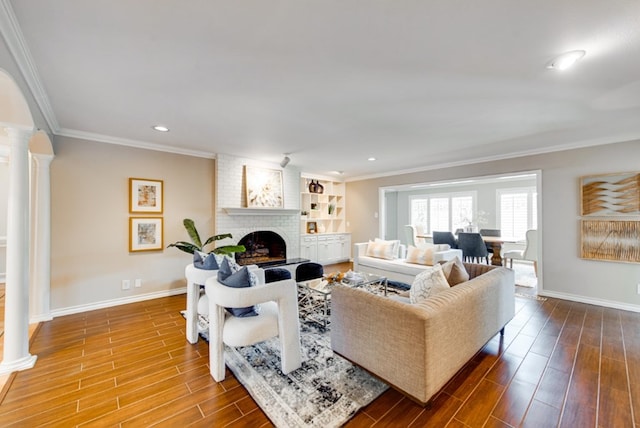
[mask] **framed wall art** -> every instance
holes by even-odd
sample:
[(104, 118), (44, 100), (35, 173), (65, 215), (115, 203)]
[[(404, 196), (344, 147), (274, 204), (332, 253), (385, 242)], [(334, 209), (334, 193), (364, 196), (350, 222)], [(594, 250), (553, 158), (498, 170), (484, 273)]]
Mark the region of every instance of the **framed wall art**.
[(163, 214), (163, 180), (158, 180), (134, 178), (129, 178), (129, 213), (159, 214)]
[(248, 208), (284, 208), (282, 171), (245, 165), (246, 199)]
[(595, 260), (627, 262), (640, 262), (640, 221), (606, 220), (581, 220), (581, 258)]
[(129, 217), (129, 252), (155, 251), (164, 249), (163, 240), (163, 217)]
[(635, 216), (640, 215), (640, 173), (636, 172), (622, 173), (585, 176), (580, 178), (581, 194), (581, 216)]

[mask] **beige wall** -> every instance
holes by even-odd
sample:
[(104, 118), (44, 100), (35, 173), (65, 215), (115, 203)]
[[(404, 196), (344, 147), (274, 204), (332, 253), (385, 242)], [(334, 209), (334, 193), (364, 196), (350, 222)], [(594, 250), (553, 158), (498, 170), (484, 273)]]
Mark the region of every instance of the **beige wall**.
[(503, 173), (536, 170), (542, 170), (541, 205), (542, 212), (540, 223), (542, 232), (543, 272), (543, 289), (541, 294), (640, 311), (640, 296), (636, 292), (640, 279), (640, 264), (605, 262), (579, 259), (580, 236), (579, 231), (579, 177), (586, 175), (640, 170), (640, 140), (594, 147), (456, 167), (347, 183), (347, 213), (354, 244), (378, 236), (379, 228), (377, 215), (379, 208), (378, 188), (393, 185), (474, 177)]
[[(53, 315), (114, 303), (122, 303), (149, 294), (165, 294), (185, 287), (184, 268), (191, 260), (191, 256), (174, 248), (151, 252), (132, 253), (128, 252), (128, 178), (132, 177), (164, 180), (164, 236), (165, 246), (178, 240), (189, 240), (182, 224), (183, 217), (194, 218), (202, 235), (213, 234), (214, 175), (214, 160), (179, 155), (61, 137), (55, 137), (54, 142), (55, 158), (51, 165), (52, 208), (51, 307)], [(121, 290), (122, 279), (132, 279), (131, 290)], [(137, 278), (142, 279), (142, 288), (134, 288), (132, 281)]]

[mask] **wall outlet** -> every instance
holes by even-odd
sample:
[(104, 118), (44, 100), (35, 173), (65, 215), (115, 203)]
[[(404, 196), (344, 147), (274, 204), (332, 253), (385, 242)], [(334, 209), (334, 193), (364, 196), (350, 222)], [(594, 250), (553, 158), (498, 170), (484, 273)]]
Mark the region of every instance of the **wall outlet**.
[(122, 290), (126, 290), (130, 289), (131, 283), (131, 281), (127, 279), (123, 280), (122, 281)]
[(135, 280), (134, 284), (135, 288), (141, 288), (142, 286), (142, 280), (140, 279), (135, 279)]

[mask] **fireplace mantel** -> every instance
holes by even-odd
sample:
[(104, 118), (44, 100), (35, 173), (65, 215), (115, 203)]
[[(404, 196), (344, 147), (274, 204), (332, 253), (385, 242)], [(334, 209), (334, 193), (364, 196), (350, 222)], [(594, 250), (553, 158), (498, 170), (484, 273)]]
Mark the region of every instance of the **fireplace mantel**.
[(269, 208), (221, 208), (229, 215), (300, 215), (300, 209), (291, 209)]

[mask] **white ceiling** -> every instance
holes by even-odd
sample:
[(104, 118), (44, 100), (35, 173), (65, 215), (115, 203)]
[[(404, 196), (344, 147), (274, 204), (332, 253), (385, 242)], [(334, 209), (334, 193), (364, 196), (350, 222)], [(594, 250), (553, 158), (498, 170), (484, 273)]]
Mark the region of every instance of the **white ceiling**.
[[(509, 0), (369, 0), (243, 0), (216, 1), (210, 0), (0, 0), (6, 10), (15, 14), (13, 36), (3, 27), (5, 38), (24, 42), (22, 53), (15, 54), (54, 133), (179, 152), (206, 154), (224, 153), (276, 162), (289, 152), (292, 164), (304, 171), (326, 175), (342, 170), (347, 179), (477, 160), (640, 139), (640, 0), (543, 0), (524, 2)], [(548, 62), (560, 53), (579, 48), (588, 52), (575, 68), (562, 72), (545, 69)], [(157, 133), (150, 126), (161, 123), (171, 128), (170, 133)]]

